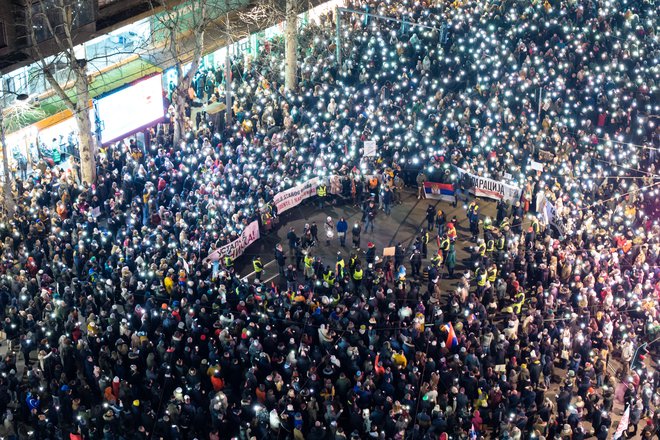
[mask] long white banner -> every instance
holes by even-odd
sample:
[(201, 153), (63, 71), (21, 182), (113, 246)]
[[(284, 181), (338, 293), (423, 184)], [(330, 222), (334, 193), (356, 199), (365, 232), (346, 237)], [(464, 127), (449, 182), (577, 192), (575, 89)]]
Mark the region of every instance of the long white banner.
[(520, 199), (521, 193), (521, 189), (515, 186), (502, 182), (495, 181), (495, 180), (475, 175), (457, 167), (457, 171), (459, 174), (459, 178), (462, 178), (464, 174), (468, 175), (471, 181), (470, 192), (476, 196), (489, 198), (497, 200), (503, 199), (510, 203), (514, 203)]
[(278, 216), (287, 210), (296, 206), (306, 199), (315, 195), (319, 182), (319, 178), (312, 178), (303, 183), (289, 189), (281, 192), (275, 195), (273, 201), (277, 209)]
[(234, 259), (242, 255), (246, 248), (260, 238), (259, 227), (258, 221), (253, 221), (246, 227), (237, 239), (213, 251), (203, 262), (213, 261), (217, 261), (225, 256), (229, 256)]

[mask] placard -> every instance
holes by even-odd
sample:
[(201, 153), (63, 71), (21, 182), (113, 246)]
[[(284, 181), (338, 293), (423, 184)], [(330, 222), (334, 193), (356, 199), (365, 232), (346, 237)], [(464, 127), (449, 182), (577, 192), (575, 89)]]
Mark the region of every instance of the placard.
[(371, 140), (366, 140), (368, 141), (364, 141), (363, 153), (363, 157), (375, 157), (377, 154), (377, 146), (375, 141)]
[(544, 166), (542, 163), (531, 160), (530, 163), (530, 168), (533, 170), (542, 172), (544, 170)]

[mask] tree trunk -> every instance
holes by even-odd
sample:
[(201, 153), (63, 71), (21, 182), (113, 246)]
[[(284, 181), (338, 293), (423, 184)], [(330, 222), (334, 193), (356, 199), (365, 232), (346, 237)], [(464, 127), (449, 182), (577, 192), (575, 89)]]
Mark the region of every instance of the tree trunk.
[(76, 73), (80, 75), (76, 82), (77, 100), (74, 109), (75, 118), (79, 134), (79, 145), (81, 177), (82, 181), (91, 185), (96, 182), (96, 156), (95, 139), (90, 118), (88, 105), (90, 97), (89, 92), (89, 87), (87, 79), (85, 71)]
[(297, 86), (297, 27), (298, 19), (294, 0), (286, 0), (286, 7), (285, 48), (285, 89), (290, 90), (295, 90)]
[[(2, 183), (3, 187), (3, 211), (8, 219), (13, 217), (15, 205), (11, 188), (12, 184), (11, 174), (9, 165), (8, 154), (8, 148), (6, 144), (4, 125), (4, 120), (2, 114), (0, 114), (0, 142), (2, 143), (2, 155), (3, 175), (3, 179)], [(0, 113), (3, 111), (0, 108)]]
[(174, 108), (175, 112), (174, 116), (173, 145), (174, 148), (179, 148), (181, 141), (185, 138), (186, 116), (186, 97), (184, 93), (188, 92), (183, 90), (178, 85), (172, 95)]

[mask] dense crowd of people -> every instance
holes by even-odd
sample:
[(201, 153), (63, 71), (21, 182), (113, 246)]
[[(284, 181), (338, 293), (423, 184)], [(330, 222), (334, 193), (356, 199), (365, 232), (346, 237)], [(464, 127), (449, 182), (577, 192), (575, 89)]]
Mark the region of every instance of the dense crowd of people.
[[(167, 130), (155, 130), (151, 146), (120, 143), (99, 151), (98, 181), (90, 187), (56, 166), (43, 166), (16, 180), (16, 215), (0, 224), (3, 242), (0, 311), (9, 352), (0, 363), (0, 435), (7, 438), (162, 439), (431, 439), (468, 438), (604, 440), (613, 436), (615, 401), (631, 421), (625, 435), (660, 438), (657, 358), (660, 311), (657, 149), (658, 45), (654, 2), (624, 0), (575, 2), (469, 1), (394, 2), (360, 0), (348, 6), (395, 21), (355, 13), (341, 15), (340, 63), (337, 57), (333, 14), (300, 30), (298, 92), (285, 91), (281, 83), (282, 45), (269, 42), (255, 59), (234, 59), (234, 125), (221, 126), (194, 109), (199, 102), (222, 100), (225, 77), (208, 66), (199, 73), (191, 91), (191, 136), (185, 147), (172, 147)], [(273, 250), (280, 274), (275, 283), (261, 282), (262, 260), (253, 259), (256, 281), (241, 278), (231, 257), (209, 264), (205, 259), (256, 219), (265, 231), (279, 218), (273, 195), (313, 176), (323, 179), (319, 208), (332, 193), (363, 207), (363, 217), (357, 225), (329, 217), (321, 229), (313, 223)], [(499, 202), (493, 219), (481, 213), (483, 200), (468, 197), (465, 218), (449, 218), (429, 205), (425, 227), (410, 250), (398, 245), (393, 256), (382, 258), (372, 242), (360, 238), (399, 203), (405, 186), (420, 187), (418, 197), (425, 197), (424, 180), (454, 184), (458, 196), (467, 197), (470, 181), (459, 177), (458, 169), (521, 187), (520, 200)], [(331, 262), (314, 255), (323, 243), (344, 250)], [(538, 200), (552, 201), (556, 227), (545, 223)], [(474, 250), (468, 262), (456, 262), (456, 247), (468, 241)], [(361, 159), (366, 140), (377, 141), (377, 158)], [(439, 288), (442, 276), (459, 280), (451, 292)], [(469, 224), (470, 236), (457, 233), (458, 223)]]

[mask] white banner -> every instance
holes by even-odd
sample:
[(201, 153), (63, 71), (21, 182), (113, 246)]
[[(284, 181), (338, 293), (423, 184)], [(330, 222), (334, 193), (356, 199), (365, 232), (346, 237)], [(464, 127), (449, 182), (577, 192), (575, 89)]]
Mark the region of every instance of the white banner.
[(377, 146), (375, 141), (371, 140), (366, 140), (368, 141), (364, 141), (363, 153), (363, 157), (375, 157), (377, 154)]
[(519, 200), (521, 195), (521, 189), (515, 186), (506, 183), (500, 182), (487, 178), (475, 175), (457, 167), (456, 169), (459, 175), (459, 178), (462, 178), (464, 174), (468, 175), (471, 181), (470, 192), (476, 196), (489, 198), (497, 200), (503, 199), (512, 204)]
[(550, 225), (554, 226), (562, 237), (565, 236), (565, 231), (563, 223), (561, 219), (557, 214), (556, 209), (553, 204), (544, 197), (543, 205), (540, 211), (543, 221), (546, 225)]
[(319, 182), (319, 178), (313, 178), (301, 184), (279, 193), (275, 195), (273, 202), (276, 206), (278, 215), (280, 215), (287, 210), (296, 206), (306, 199), (315, 195)]
[(628, 429), (630, 421), (630, 407), (628, 406), (625, 411), (614, 434), (612, 438), (614, 440), (620, 439)]
[(260, 238), (258, 221), (253, 221), (246, 227), (237, 239), (213, 251), (204, 261), (205, 263), (211, 261), (217, 261), (225, 256), (229, 256), (234, 259), (242, 255), (246, 248)]

